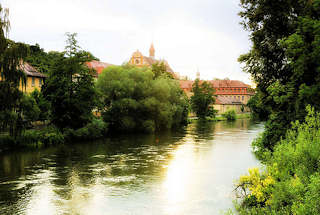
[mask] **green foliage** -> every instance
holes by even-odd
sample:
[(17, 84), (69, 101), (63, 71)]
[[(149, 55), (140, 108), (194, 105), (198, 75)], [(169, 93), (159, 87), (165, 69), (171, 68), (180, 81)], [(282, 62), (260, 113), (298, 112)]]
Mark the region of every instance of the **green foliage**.
[[(303, 124), (298, 121), (292, 124), (292, 128), (288, 130), (285, 138), (276, 144), (272, 155), (267, 156), (266, 161), (266, 170), (258, 174), (257, 168), (254, 175), (252, 172), (247, 176), (242, 176), (238, 183), (238, 187), (242, 193), (241, 200), (241, 205), (239, 208), (240, 214), (320, 214), (320, 167), (319, 163), (320, 155), (320, 113), (309, 106), (306, 109), (307, 115)], [(265, 179), (269, 179), (267, 184)]]
[(6, 36), (8, 33), (10, 25), (8, 18), (8, 9), (3, 9), (0, 4), (0, 102), (0, 130), (4, 130), (9, 129), (10, 135), (15, 138), (21, 135), (24, 129), (23, 123), (22, 114), (19, 107), (23, 98), (23, 94), (19, 90), (20, 82), (24, 87), (26, 82), (26, 77), (24, 73), (21, 68), (23, 61), (27, 55), (29, 49), (24, 44), (20, 43), (15, 43), (7, 39)]
[(51, 70), (55, 63), (60, 57), (64, 55), (64, 53), (58, 52), (56, 51), (46, 52), (41, 48), (40, 48), (39, 44), (34, 44), (36, 45), (27, 45), (29, 48), (29, 53), (25, 60), (27, 62), (34, 67), (40, 72), (43, 73), (48, 74), (50, 70)]
[(64, 130), (64, 135), (67, 141), (72, 141), (77, 140), (82, 141), (87, 140), (91, 140), (98, 139), (103, 137), (107, 134), (108, 128), (108, 124), (104, 122), (100, 119), (93, 119), (93, 121), (89, 123), (85, 126), (81, 128), (75, 130), (68, 128)]
[(256, 94), (250, 98), (248, 102), (247, 101), (247, 105), (250, 109), (252, 113), (254, 118), (262, 120), (267, 120), (269, 115), (270, 115), (271, 110), (265, 105), (266, 99), (264, 98), (262, 93), (257, 90)]
[(226, 118), (228, 122), (229, 121), (235, 121), (237, 117), (236, 114), (235, 110), (231, 109), (232, 110), (229, 110), (222, 114), (222, 116)]
[(153, 132), (179, 126), (187, 122), (188, 106), (188, 101), (186, 96), (180, 88), (176, 81), (163, 75), (156, 77), (154, 73), (147, 68), (139, 68), (125, 65), (123, 66), (115, 66), (106, 68), (99, 77), (97, 83), (97, 87), (103, 104), (102, 113), (104, 121), (108, 123), (111, 131), (128, 131)]
[(207, 116), (214, 117), (214, 113), (215, 113), (212, 106), (215, 102), (214, 93), (215, 92), (213, 87), (209, 83), (205, 81), (201, 83), (200, 83), (199, 79), (196, 79), (193, 85), (192, 90), (193, 94), (190, 99), (192, 109), (196, 114), (199, 118), (203, 119)]
[(320, 95), (320, 34), (319, 30), (320, 24), (320, 0), (306, 1), (287, 1), (241, 0), (241, 5), (243, 9), (239, 14), (243, 19), (243, 24), (245, 29), (251, 32), (250, 37), (253, 44), (251, 51), (238, 59), (245, 64), (244, 70), (251, 74), (257, 84), (257, 95), (248, 104), (255, 114), (262, 119), (267, 119), (265, 133), (262, 138), (256, 146), (260, 147), (259, 151), (269, 150), (272, 152), (277, 142), (285, 136), (286, 132), (290, 127), (291, 122), (297, 120), (302, 121), (306, 115), (305, 109), (306, 105), (311, 104), (316, 110), (320, 110), (320, 100), (318, 99)]
[(50, 111), (50, 105), (49, 101), (47, 101), (44, 97), (42, 92), (37, 89), (35, 89), (30, 95), (35, 101), (40, 111), (40, 113), (38, 119), (40, 121), (44, 121), (49, 119)]
[(56, 61), (42, 90), (45, 99), (49, 101), (51, 106), (51, 122), (60, 129), (67, 128), (77, 129), (83, 127), (93, 119), (92, 111), (95, 107), (96, 101), (96, 92), (94, 87), (93, 74), (94, 71), (90, 70), (85, 64), (89, 59), (87, 55), (83, 52), (78, 50), (78, 46), (75, 39), (75, 34), (70, 34), (68, 38), (69, 42), (66, 47), (66, 56), (61, 56)]
[(31, 96), (27, 94), (24, 94), (21, 101), (20, 108), (23, 116), (23, 120), (30, 123), (38, 120), (41, 112), (37, 104), (35, 99)]
[(154, 78), (157, 78), (161, 76), (165, 76), (169, 78), (174, 79), (173, 75), (169, 72), (167, 72), (167, 68), (165, 64), (163, 63), (165, 62), (158, 62), (153, 64), (152, 65), (152, 71), (154, 74)]
[(60, 144), (64, 143), (64, 139), (65, 139), (63, 135), (57, 128), (50, 126), (40, 130), (27, 130), (23, 132), (20, 136), (14, 139), (14, 138), (7, 135), (0, 136), (0, 145), (5, 145), (11, 147), (19, 145), (21, 148), (21, 146), (28, 147), (40, 147), (44, 145), (47, 146), (53, 145)]

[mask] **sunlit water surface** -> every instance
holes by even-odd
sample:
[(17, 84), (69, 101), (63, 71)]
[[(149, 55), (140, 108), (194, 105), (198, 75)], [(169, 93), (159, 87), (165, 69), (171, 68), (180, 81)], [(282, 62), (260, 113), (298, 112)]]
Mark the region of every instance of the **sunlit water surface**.
[(29, 152), (13, 152), (0, 154), (0, 214), (53, 215), (67, 214), (90, 215), (173, 215), (211, 215), (218, 214), (232, 207), (232, 201), (235, 197), (233, 190), (233, 185), (240, 175), (246, 173), (247, 168), (260, 165), (251, 152), (250, 143), (263, 129), (263, 125), (254, 123), (248, 120), (238, 120), (233, 123), (224, 122), (212, 123), (192, 123), (182, 131), (155, 135), (133, 135), (109, 138), (102, 141), (86, 143), (78, 143)]

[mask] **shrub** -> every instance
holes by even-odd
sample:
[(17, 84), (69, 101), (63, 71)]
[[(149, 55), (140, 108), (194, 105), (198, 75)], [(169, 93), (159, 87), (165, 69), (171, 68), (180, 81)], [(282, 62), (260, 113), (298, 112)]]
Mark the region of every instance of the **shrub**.
[(23, 135), (17, 138), (15, 142), (17, 144), (24, 146), (31, 146), (35, 147), (43, 145), (50, 146), (48, 145), (62, 144), (64, 141), (64, 137), (62, 133), (56, 128), (52, 126), (45, 128), (41, 130), (26, 130)]
[(93, 119), (93, 121), (89, 123), (84, 127), (74, 130), (69, 128), (64, 130), (64, 134), (65, 138), (69, 141), (74, 140), (91, 140), (101, 138), (106, 135), (106, 134), (108, 130), (108, 124), (106, 123), (100, 119)]
[(40, 141), (46, 145), (62, 144), (64, 141), (64, 137), (62, 133), (55, 127), (51, 126), (53, 127), (48, 127), (42, 130), (40, 130)]
[(236, 114), (235, 110), (231, 109), (233, 110), (229, 110), (222, 114), (222, 116), (226, 118), (228, 122), (229, 121), (233, 121), (236, 120)]
[(8, 135), (0, 135), (0, 146), (3, 145), (13, 145), (15, 143), (14, 138)]
[(266, 160), (266, 170), (261, 173), (257, 170), (249, 172), (249, 175), (241, 177), (238, 183), (238, 187), (245, 191), (239, 209), (239, 214), (320, 214), (320, 167), (319, 163), (320, 157), (320, 113), (315, 113), (313, 108), (307, 107), (308, 114), (303, 123), (296, 122), (292, 124), (292, 128), (286, 133), (286, 138), (278, 142), (275, 146), (274, 151)]

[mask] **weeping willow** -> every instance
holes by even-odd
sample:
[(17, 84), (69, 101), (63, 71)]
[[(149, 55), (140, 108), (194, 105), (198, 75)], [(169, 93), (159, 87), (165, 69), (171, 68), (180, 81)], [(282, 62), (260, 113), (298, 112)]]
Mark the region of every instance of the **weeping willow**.
[(26, 76), (22, 69), (22, 65), (24, 60), (28, 53), (28, 47), (24, 44), (20, 43), (16, 43), (8, 39), (8, 36), (10, 28), (10, 23), (8, 18), (9, 10), (4, 8), (0, 4), (0, 130), (4, 131), (8, 130), (11, 136), (15, 138), (21, 134), (24, 128), (20, 105), (23, 94), (19, 89), (19, 87), (26, 88)]

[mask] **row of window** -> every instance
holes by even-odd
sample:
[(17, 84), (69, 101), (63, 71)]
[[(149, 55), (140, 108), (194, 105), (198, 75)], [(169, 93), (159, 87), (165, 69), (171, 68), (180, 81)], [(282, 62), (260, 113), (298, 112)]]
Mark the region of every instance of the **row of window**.
[(223, 97), (228, 98), (232, 98), (233, 97), (235, 99), (239, 98), (238, 99), (238, 100), (242, 99), (242, 101), (244, 101), (244, 97), (246, 96), (238, 96), (224, 95), (220, 95)]
[(234, 93), (239, 92), (239, 93), (242, 92), (246, 92), (246, 90), (244, 89), (235, 89), (225, 88), (227, 89), (223, 88), (219, 88), (218, 90), (217, 88), (217, 91), (228, 92), (236, 92)]

